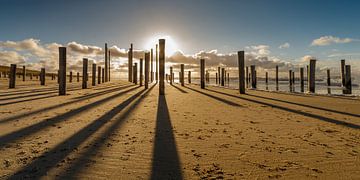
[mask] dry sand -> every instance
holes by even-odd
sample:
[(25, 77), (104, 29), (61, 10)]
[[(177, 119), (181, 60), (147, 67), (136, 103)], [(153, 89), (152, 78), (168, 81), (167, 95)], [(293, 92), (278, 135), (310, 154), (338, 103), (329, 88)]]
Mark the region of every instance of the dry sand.
[(360, 100), (356, 98), (341, 98), (307, 95), (296, 95), (255, 91), (248, 91), (248, 95), (241, 95), (235, 90), (213, 87), (203, 90), (194, 85), (184, 87), (166, 84), (166, 95), (158, 97), (158, 85), (151, 84), (149, 90), (121, 81), (117, 81), (82, 90), (79, 83), (71, 83), (67, 96), (57, 96), (57, 87), (55, 81), (42, 88), (38, 84), (10, 90), (0, 87), (0, 178), (65, 179), (198, 179), (224, 178), (229, 179), (265, 179), (274, 178), (297, 179), (360, 179)]

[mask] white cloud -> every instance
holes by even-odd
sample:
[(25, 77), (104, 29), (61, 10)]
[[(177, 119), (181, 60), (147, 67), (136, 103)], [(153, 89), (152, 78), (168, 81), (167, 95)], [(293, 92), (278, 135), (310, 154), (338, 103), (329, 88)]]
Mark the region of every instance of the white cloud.
[(26, 59), (26, 58), (15, 51), (0, 51), (0, 59), (1, 65), (16, 64), (21, 64), (25, 63)]
[(301, 62), (307, 62), (311, 60), (312, 59), (316, 59), (316, 58), (310, 55), (306, 55), (301, 58)]
[(281, 49), (286, 49), (290, 47), (290, 45), (287, 41), (286, 43), (282, 44), (277, 48)]
[(336, 43), (349, 43), (355, 41), (360, 41), (357, 39), (346, 38), (342, 38), (331, 36), (323, 36), (317, 39), (314, 39), (311, 44), (311, 46), (325, 46), (330, 45)]

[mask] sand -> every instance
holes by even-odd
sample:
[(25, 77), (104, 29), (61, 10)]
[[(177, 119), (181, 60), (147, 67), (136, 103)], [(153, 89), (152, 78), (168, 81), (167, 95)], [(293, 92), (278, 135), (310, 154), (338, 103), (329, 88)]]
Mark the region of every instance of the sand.
[(213, 87), (202, 90), (197, 85), (187, 85), (183, 87), (177, 84), (173, 85), (166, 84), (166, 95), (159, 97), (157, 84), (151, 84), (148, 90), (123, 81), (114, 81), (84, 90), (80, 89), (81, 83), (68, 84), (69, 90), (67, 96), (57, 96), (57, 86), (55, 81), (42, 88), (39, 84), (27, 85), (11, 90), (0, 87), (0, 179), (30, 178), (37, 179), (176, 179), (270, 179), (276, 178), (295, 179), (360, 179), (360, 100), (355, 97), (333, 97), (279, 93), (249, 90), (247, 95), (241, 95), (235, 90)]

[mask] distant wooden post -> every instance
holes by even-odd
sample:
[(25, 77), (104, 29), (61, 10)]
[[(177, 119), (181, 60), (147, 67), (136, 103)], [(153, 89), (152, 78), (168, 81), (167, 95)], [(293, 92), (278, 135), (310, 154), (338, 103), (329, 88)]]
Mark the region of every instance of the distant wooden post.
[(345, 84), (345, 59), (342, 59), (341, 62), (341, 79), (342, 85), (344, 88)]
[(205, 61), (204, 59), (200, 59), (200, 77), (201, 89), (205, 89)]
[(219, 66), (218, 69), (218, 82), (220, 85), (221, 81), (221, 72), (219, 71), (221, 71)]
[(77, 81), (78, 83), (80, 79), (79, 72), (77, 72)]
[(221, 86), (224, 86), (225, 84), (225, 78), (224, 80), (225, 72), (225, 68), (222, 68), (221, 71)]
[[(172, 73), (171, 77), (175, 77), (174, 73)], [(174, 78), (173, 78), (171, 80), (174, 84)]]
[(130, 48), (128, 52), (128, 80), (129, 82), (133, 82), (133, 71), (132, 73), (133, 65), (133, 45), (131, 42)]
[(104, 68), (101, 69), (102, 73), (102, 76), (101, 74), (102, 79), (102, 83), (106, 82), (105, 81), (105, 75)]
[(188, 71), (188, 83), (191, 84), (191, 71)]
[(105, 43), (105, 53), (104, 51), (105, 57), (105, 82), (108, 82), (108, 50), (107, 43)]
[(327, 86), (331, 86), (330, 73), (330, 69), (327, 69)]
[(218, 84), (218, 73), (216, 72), (215, 74), (216, 84)]
[(66, 95), (66, 47), (59, 47), (59, 72), (58, 76), (59, 88), (59, 95)]
[(108, 53), (109, 51), (108, 56), (108, 65), (109, 63), (108, 70), (108, 81), (110, 81), (111, 71), (111, 53), (109, 49)]
[(150, 59), (150, 54), (151, 53), (147, 52), (145, 54), (145, 89), (148, 89), (149, 79), (150, 79), (149, 76), (149, 71), (150, 61), (149, 63)]
[(25, 81), (26, 74), (26, 70), (24, 65), (22, 71), (23, 81)]
[(41, 68), (41, 76), (40, 81), (41, 79), (41, 85), (45, 85), (45, 76), (46, 78), (45, 68)]
[(31, 72), (30, 76), (30, 80), (34, 79), (33, 78), (33, 74)]
[(159, 74), (160, 78), (159, 87), (159, 95), (164, 95), (165, 93), (164, 75), (165, 73), (165, 39), (159, 39), (159, 70), (160, 68)]
[(179, 77), (178, 75), (179, 84), (181, 84), (181, 71), (179, 71)]
[(230, 75), (231, 74), (227, 73), (227, 81), (228, 87), (230, 84)]
[(98, 71), (97, 69), (98, 73), (98, 84), (101, 84), (101, 66), (98, 66)]
[(244, 70), (245, 62), (245, 56), (244, 51), (238, 51), (238, 64), (239, 80), (239, 90), (240, 94), (245, 94), (245, 74)]
[(275, 79), (276, 83), (276, 91), (280, 90), (279, 89), (279, 80), (278, 76), (279, 70), (277, 65), (276, 68), (276, 75)]
[(315, 93), (315, 74), (316, 60), (312, 59), (311, 58), (309, 67), (308, 80), (308, 91), (312, 93)]
[(184, 64), (181, 64), (181, 85), (184, 86)]
[(304, 68), (300, 68), (300, 80), (301, 92), (304, 92)]
[(289, 70), (289, 83), (290, 93), (292, 90), (292, 70)]
[(246, 66), (245, 76), (246, 80), (246, 88), (250, 87), (249, 86), (249, 80), (248, 75), (249, 73), (248, 66)]
[(173, 67), (170, 67), (170, 77), (169, 78), (171, 86), (174, 78), (173, 73)]
[(140, 82), (139, 83), (141, 87), (143, 84), (143, 75), (144, 77), (143, 70), (143, 58), (140, 58)]
[(159, 74), (158, 67), (158, 46), (156, 43), (156, 50), (155, 55), (156, 53), (156, 73), (155, 77), (157, 82), (158, 82), (158, 72)]
[(92, 65), (92, 86), (96, 86), (96, 65), (94, 62)]
[(88, 71), (87, 73), (88, 67), (88, 60), (87, 58), (83, 58), (83, 66), (82, 81), (82, 89), (86, 89), (87, 87), (87, 83), (88, 77), (87, 79)]
[(10, 69), (9, 84), (9, 88), (15, 88), (16, 74), (16, 64), (11, 64)]
[(71, 84), (73, 76), (73, 75), (71, 70), (70, 73), (69, 81)]
[(51, 80), (54, 80), (54, 74), (51, 74)]
[(256, 76), (255, 65), (251, 65), (250, 68), (251, 66), (251, 86), (252, 84), (251, 88), (256, 89)]
[(352, 88), (351, 73), (351, 66), (349, 65), (345, 65), (345, 89), (344, 94), (352, 94)]
[(151, 52), (150, 57), (150, 82), (153, 82), (154, 78), (153, 63), (153, 50), (151, 47), (151, 51), (150, 54)]
[(292, 74), (292, 82), (295, 87), (295, 71), (293, 71)]
[(136, 84), (138, 84), (137, 79), (137, 63), (134, 63), (133, 70), (133, 75), (134, 73), (133, 80), (134, 84), (138, 85)]

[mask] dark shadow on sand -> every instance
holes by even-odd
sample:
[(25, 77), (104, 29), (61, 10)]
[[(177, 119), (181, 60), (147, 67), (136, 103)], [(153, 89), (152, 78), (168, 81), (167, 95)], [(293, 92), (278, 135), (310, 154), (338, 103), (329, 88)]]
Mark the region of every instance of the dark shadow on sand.
[(183, 93), (188, 93), (188, 92), (172, 84), (170, 84), (170, 85), (178, 90)]

